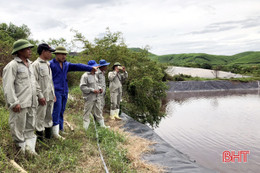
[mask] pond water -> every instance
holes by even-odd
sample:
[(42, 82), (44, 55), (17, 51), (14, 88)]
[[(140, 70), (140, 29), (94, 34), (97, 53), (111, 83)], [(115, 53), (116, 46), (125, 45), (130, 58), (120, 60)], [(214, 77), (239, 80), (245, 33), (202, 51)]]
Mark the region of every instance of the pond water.
[[(161, 121), (158, 128), (155, 129), (155, 132), (176, 149), (189, 156), (191, 160), (195, 160), (199, 164), (217, 171), (230, 173), (235, 172), (260, 172), (260, 96), (258, 91), (253, 93), (252, 92), (240, 94), (236, 93), (231, 94), (223, 92), (215, 93), (205, 92), (209, 94), (176, 94), (172, 93), (168, 95), (167, 108), (166, 106), (167, 117)], [(245, 164), (243, 161), (240, 164), (236, 158), (235, 163), (223, 163), (222, 158), (222, 153), (227, 150), (228, 151), (234, 150), (237, 155), (239, 150), (243, 150), (250, 151)]]

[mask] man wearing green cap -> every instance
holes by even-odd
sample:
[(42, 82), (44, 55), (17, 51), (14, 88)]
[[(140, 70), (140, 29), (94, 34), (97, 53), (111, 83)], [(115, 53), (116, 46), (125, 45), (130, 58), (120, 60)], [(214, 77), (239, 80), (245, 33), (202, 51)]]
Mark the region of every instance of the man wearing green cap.
[[(126, 79), (128, 78), (128, 74), (124, 66), (120, 66), (122, 65), (118, 62), (116, 62), (113, 66), (113, 71), (108, 73), (108, 77), (110, 84), (109, 83), (110, 94), (111, 104), (110, 113), (110, 117), (113, 121), (115, 118), (121, 120), (121, 119), (119, 116), (121, 97), (122, 99), (122, 82)], [(121, 71), (123, 72), (120, 72)]]
[(41, 105), (45, 104), (44, 96), (39, 93), (40, 89), (35, 80), (34, 73), (31, 63), (29, 59), (31, 56), (31, 48), (35, 46), (28, 41), (23, 39), (21, 39), (13, 43), (13, 48), (12, 55), (17, 55), (14, 59), (6, 65), (3, 71), (3, 86), (5, 98), (10, 112), (9, 123), (12, 136), (16, 144), (20, 148), (22, 152), (28, 151), (29, 153), (37, 155), (35, 151), (36, 137), (34, 133), (35, 123), (35, 114), (37, 103), (37, 96)]
[(63, 133), (63, 123), (64, 119), (63, 116), (66, 106), (68, 95), (68, 86), (67, 73), (71, 71), (96, 71), (97, 67), (93, 67), (83, 64), (77, 64), (71, 63), (66, 61), (66, 56), (68, 53), (64, 46), (58, 46), (55, 51), (54, 54), (55, 54), (55, 58), (50, 61), (50, 65), (52, 72), (52, 74), (54, 85), (56, 100), (54, 104), (53, 115), (52, 113), (53, 122), (52, 133), (55, 138), (64, 139), (63, 137), (59, 135), (59, 131)]

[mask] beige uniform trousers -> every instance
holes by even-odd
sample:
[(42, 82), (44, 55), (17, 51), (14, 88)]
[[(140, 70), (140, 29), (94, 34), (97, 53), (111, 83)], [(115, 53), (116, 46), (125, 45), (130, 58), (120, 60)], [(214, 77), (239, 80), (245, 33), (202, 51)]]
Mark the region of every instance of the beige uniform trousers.
[(8, 110), (10, 111), (9, 123), (12, 136), (13, 140), (18, 143), (23, 142), (27, 139), (33, 138), (37, 136), (34, 134), (35, 120), (35, 108), (27, 107), (29, 108), (22, 108), (20, 112), (13, 112), (12, 110)]
[(37, 131), (44, 131), (46, 127), (47, 128), (53, 127), (52, 126), (53, 124), (52, 120), (52, 116), (54, 101), (52, 100), (46, 102), (46, 105), (39, 105), (37, 108), (36, 120), (36, 124), (35, 127)]
[(112, 110), (120, 109), (120, 104), (122, 96), (122, 82), (128, 78), (128, 73), (126, 71), (122, 73), (114, 71), (108, 73), (108, 78), (110, 82), (109, 87), (110, 91), (111, 109)]
[(101, 111), (102, 113), (105, 105), (105, 92), (104, 90), (102, 94), (100, 94), (99, 98), (100, 96), (101, 106)]
[(94, 115), (96, 120), (98, 121), (103, 120), (101, 105), (101, 102), (99, 98), (95, 99), (97, 100), (93, 100), (91, 101), (85, 100), (84, 111), (83, 120), (86, 122), (90, 122), (90, 115), (93, 109), (93, 115)]
[(105, 105), (105, 101), (106, 87), (105, 73), (103, 72), (102, 72), (99, 68), (97, 73), (99, 86), (102, 88), (103, 92), (104, 93), (99, 94), (99, 95), (101, 102), (101, 109), (102, 113)]
[(121, 109), (120, 108), (120, 103), (122, 95), (122, 91), (121, 93), (119, 88), (110, 93), (111, 106), (111, 110)]

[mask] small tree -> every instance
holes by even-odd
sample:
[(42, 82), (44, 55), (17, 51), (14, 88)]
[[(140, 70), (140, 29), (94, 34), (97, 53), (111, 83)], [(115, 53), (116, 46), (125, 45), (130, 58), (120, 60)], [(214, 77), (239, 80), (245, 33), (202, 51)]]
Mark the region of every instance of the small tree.
[[(97, 61), (97, 62), (101, 59), (105, 59), (111, 63), (109, 67), (109, 71), (111, 71), (112, 67), (115, 62), (119, 62), (125, 66), (129, 74), (129, 78), (123, 86), (123, 100), (122, 107), (123, 111), (135, 119), (143, 123), (148, 123), (152, 126), (157, 126), (164, 115), (161, 109), (161, 99), (166, 96), (165, 89), (166, 91), (166, 84), (162, 82), (163, 78), (165, 74), (164, 72), (165, 68), (157, 63), (158, 62), (153, 61), (148, 58), (148, 50), (144, 49), (142, 51), (136, 52), (128, 49), (122, 37), (120, 32), (112, 33), (108, 28), (105, 36), (101, 38), (96, 38), (93, 44), (86, 40), (84, 36), (76, 31), (75, 37), (75, 41), (80, 41), (84, 46), (84, 50), (82, 53), (82, 57), (87, 60), (93, 59)], [(108, 78), (106, 81), (108, 82)]]
[(212, 74), (216, 77), (214, 78), (217, 78), (219, 77), (219, 72), (222, 68), (223, 67), (219, 65), (214, 67), (213, 68)]

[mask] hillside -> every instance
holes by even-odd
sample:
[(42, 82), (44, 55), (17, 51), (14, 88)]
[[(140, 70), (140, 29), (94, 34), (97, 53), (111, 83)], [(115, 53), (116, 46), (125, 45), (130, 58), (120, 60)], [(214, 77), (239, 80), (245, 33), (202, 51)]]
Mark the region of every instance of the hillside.
[(150, 58), (159, 62), (164, 63), (169, 63), (173, 65), (178, 65), (180, 66), (191, 63), (200, 64), (205, 64), (203, 63), (214, 65), (232, 65), (236, 64), (239, 65), (246, 64), (244, 65), (255, 64), (260, 64), (260, 52), (244, 52), (242, 53), (236, 54), (231, 56), (219, 55), (212, 55), (203, 53), (199, 53), (179, 54), (174, 54), (157, 56), (153, 55)]

